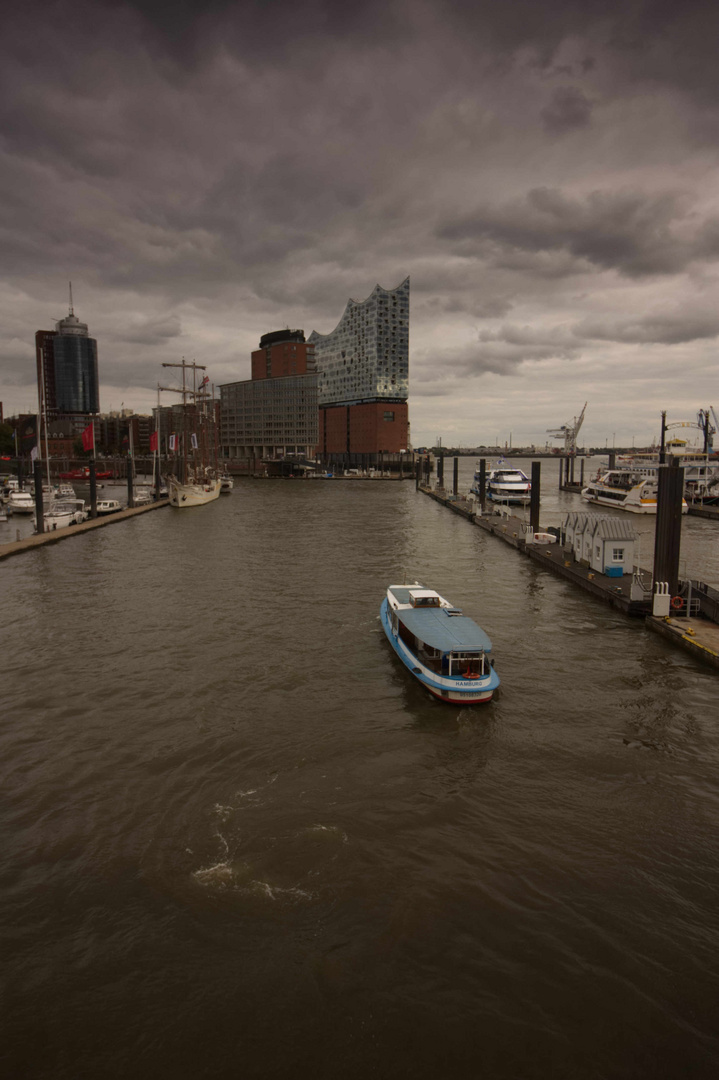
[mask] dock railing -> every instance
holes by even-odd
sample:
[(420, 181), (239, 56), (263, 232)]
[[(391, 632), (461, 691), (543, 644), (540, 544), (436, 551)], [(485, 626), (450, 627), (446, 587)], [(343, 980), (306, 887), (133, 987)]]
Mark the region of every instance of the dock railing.
[(689, 579), (680, 582), (680, 595), (685, 598), (692, 616), (699, 614), (713, 622), (719, 623), (719, 591), (702, 582)]

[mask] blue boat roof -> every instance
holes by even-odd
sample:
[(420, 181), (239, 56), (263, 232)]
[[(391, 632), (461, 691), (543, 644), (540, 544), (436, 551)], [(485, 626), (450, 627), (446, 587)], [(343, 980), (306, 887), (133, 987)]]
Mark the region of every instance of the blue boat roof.
[(452, 652), (478, 650), (490, 651), (492, 647), (489, 637), (471, 618), (461, 615), (453, 615), (445, 608), (407, 608), (397, 612), (398, 618), (416, 637), (429, 646), (443, 652)]

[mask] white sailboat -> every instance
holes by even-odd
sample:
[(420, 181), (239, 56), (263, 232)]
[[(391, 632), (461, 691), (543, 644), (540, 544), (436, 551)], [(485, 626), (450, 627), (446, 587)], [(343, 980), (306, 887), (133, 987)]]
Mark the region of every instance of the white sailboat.
[[(205, 366), (187, 362), (183, 359), (180, 364), (164, 363), (162, 367), (179, 367), (182, 371), (182, 388), (160, 387), (158, 389), (182, 394), (181, 431), (173, 433), (170, 438), (171, 463), (174, 471), (165, 475), (170, 504), (179, 508), (203, 505), (218, 498), (222, 489), (217, 467), (217, 427), (209, 384), (209, 377), (205, 375), (198, 385), (197, 373), (205, 370)], [(188, 385), (188, 372), (192, 372), (192, 384)]]

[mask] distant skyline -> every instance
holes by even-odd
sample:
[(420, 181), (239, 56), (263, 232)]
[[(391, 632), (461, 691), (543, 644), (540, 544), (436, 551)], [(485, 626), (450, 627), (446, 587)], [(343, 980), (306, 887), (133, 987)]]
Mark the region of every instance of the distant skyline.
[(588, 402), (580, 442), (596, 446), (646, 444), (658, 438), (662, 408), (670, 421), (694, 420), (698, 408), (719, 407), (717, 340), (719, 336), (719, 69), (715, 57), (719, 10), (713, 3), (557, 1), (548, 8), (529, 0), (479, 5), (473, 0), (361, 2), (344, 8), (327, 0), (252, 3), (124, 0), (30, 1), (4, 15), (0, 37), (2, 221), (0, 304), (0, 395), (6, 415), (36, 408), (34, 334), (67, 314), (68, 281), (72, 280), (75, 312), (98, 341), (101, 410), (153, 408), (162, 362), (196, 358), (216, 384), (250, 377), (250, 354), (263, 334), (287, 326), (328, 334), (338, 324), (349, 297), (362, 301), (378, 283), (389, 290), (411, 275), (409, 406), (413, 444), (488, 444), (541, 445)]

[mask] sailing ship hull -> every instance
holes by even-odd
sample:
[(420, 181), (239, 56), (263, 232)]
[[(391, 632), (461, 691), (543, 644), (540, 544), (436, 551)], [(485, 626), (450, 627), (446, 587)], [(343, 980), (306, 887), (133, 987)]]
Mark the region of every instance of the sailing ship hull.
[(214, 479), (201, 483), (180, 483), (175, 477), (168, 477), (167, 480), (170, 505), (180, 508), (203, 505), (216, 499), (220, 496), (221, 484), (220, 479)]

